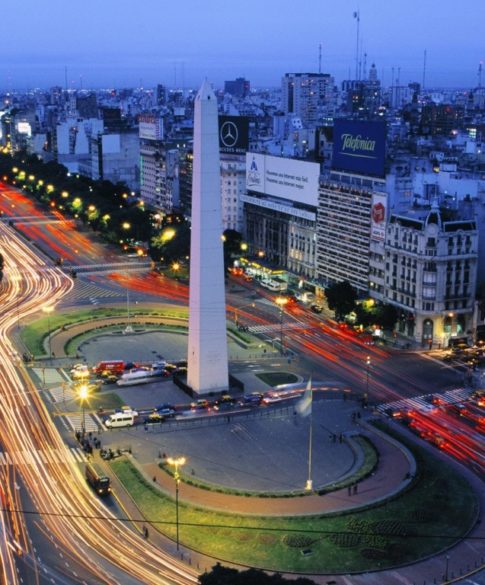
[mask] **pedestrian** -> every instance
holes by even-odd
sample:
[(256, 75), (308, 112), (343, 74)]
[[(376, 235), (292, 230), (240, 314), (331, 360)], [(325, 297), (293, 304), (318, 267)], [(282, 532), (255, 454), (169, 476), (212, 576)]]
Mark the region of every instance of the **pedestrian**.
[(147, 539), (148, 539), (149, 533), (148, 529), (145, 525), (143, 530), (144, 532), (144, 538)]
[(343, 441), (343, 436), (341, 432), (339, 435), (339, 442), (342, 443)]
[(360, 419), (361, 418), (361, 414), (359, 410), (357, 413), (357, 418)]
[(351, 487), (349, 484), (348, 489), (348, 496), (351, 496)]
[(358, 488), (358, 484), (355, 484), (353, 488), (353, 493), (354, 495), (357, 494)]

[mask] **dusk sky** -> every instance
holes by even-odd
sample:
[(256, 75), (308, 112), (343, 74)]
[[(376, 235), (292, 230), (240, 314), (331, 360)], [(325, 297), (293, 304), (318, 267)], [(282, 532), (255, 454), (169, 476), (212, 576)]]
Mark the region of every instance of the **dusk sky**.
[(367, 53), (367, 69), (374, 61), (384, 85), (391, 85), (392, 68), (401, 68), (400, 82), (423, 81), (423, 50), (427, 50), (426, 86), (474, 87), (478, 82), (478, 63), (485, 58), (485, 3), (481, 0), (386, 0), (336, 0), (332, 2), (323, 0), (205, 0), (140, 0), (136, 3), (117, 0), (85, 0), (78, 2), (67, 0), (22, 0), (10, 7), (2, 31), (2, 59), (0, 63), (0, 89), (21, 89), (65, 84), (65, 66), (69, 86), (75, 88), (137, 86), (151, 87), (160, 82), (170, 87), (198, 87), (205, 76), (219, 88), (225, 80), (244, 75), (255, 87), (279, 86), (282, 75), (287, 72), (318, 71), (318, 45), (323, 45), (322, 71), (333, 74), (338, 82), (355, 74), (356, 23), (352, 13), (360, 9), (360, 35), (363, 51)]

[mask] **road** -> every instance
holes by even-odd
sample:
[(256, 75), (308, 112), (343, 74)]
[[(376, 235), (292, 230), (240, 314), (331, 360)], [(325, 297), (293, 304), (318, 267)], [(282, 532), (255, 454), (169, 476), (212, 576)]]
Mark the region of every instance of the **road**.
[[(9, 339), (11, 330), (17, 326), (18, 321), (38, 312), (41, 306), (53, 306), (73, 287), (73, 281), (57, 268), (48, 266), (37, 253), (29, 249), (8, 225), (0, 224), (0, 247), (8, 265), (8, 277), (3, 280), (0, 300), (3, 310), (0, 319), (0, 404), (1, 444), (7, 464), (0, 466), (3, 509), (0, 525), (3, 534), (0, 550), (3, 582), (11, 584), (48, 580), (55, 583), (93, 582), (102, 583), (153, 583), (188, 584), (197, 582), (196, 573), (148, 543), (127, 523), (123, 522), (91, 493), (77, 465), (48, 414), (38, 392), (25, 373), (22, 363)], [(49, 551), (44, 561), (41, 555), (47, 547)], [(38, 536), (34, 541), (32, 525)]]

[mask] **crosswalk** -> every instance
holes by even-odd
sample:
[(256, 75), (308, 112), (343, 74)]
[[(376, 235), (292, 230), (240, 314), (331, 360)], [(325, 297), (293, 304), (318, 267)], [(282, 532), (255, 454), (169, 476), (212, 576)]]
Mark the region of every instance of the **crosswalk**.
[(49, 388), (44, 391), (50, 401), (56, 403), (70, 401), (76, 398), (76, 392), (70, 387), (68, 383), (65, 383), (60, 386), (56, 386)]
[(121, 290), (114, 290), (101, 287), (91, 283), (80, 280), (76, 284), (72, 291), (69, 292), (62, 300), (63, 303), (73, 303), (80, 300), (88, 299), (93, 304), (97, 304), (97, 298), (122, 298), (126, 297), (126, 293)]
[(62, 416), (63, 421), (65, 422), (68, 429), (74, 431), (82, 431), (83, 427), (83, 421), (86, 433), (92, 432), (96, 433), (103, 429), (103, 424), (101, 419), (97, 414), (86, 413), (84, 417), (80, 414), (72, 413), (74, 414), (66, 414)]
[[(388, 403), (384, 403), (377, 406), (377, 410), (381, 413), (385, 413), (388, 409), (395, 411), (406, 409), (413, 409), (423, 411), (429, 411), (431, 406), (431, 398), (437, 394), (427, 394), (416, 397), (403, 399)], [(451, 390), (439, 395), (440, 399), (447, 404), (456, 404), (467, 400), (473, 390), (464, 388)]]
[(251, 333), (273, 333), (280, 332), (281, 330), (285, 331), (297, 328), (302, 328), (302, 324), (295, 322), (290, 322), (288, 323), (278, 323), (266, 325), (261, 325), (249, 326), (248, 331)]
[(61, 464), (82, 463), (87, 461), (86, 455), (81, 448), (77, 447), (65, 448), (59, 449), (31, 450), (13, 451), (0, 451), (0, 466), (19, 466), (32, 465)]

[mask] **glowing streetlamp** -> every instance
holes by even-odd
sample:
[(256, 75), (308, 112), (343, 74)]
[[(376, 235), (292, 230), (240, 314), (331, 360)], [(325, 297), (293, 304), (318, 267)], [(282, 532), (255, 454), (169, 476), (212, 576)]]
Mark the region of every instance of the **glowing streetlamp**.
[(186, 462), (186, 457), (170, 458), (170, 457), (166, 459), (168, 464), (174, 466), (174, 475), (176, 494), (176, 545), (178, 551), (179, 549), (179, 482), (180, 480), (179, 467), (183, 466)]
[(254, 302), (239, 307), (235, 307), (234, 310), (234, 322), (237, 329), (239, 322), (239, 311), (247, 307), (252, 307), (254, 308), (256, 306)]
[(86, 430), (85, 417), (85, 403), (89, 396), (89, 390), (87, 385), (85, 384), (84, 384), (79, 387), (79, 398), (81, 402), (82, 408), (82, 435), (84, 438)]
[(54, 310), (54, 306), (52, 305), (49, 305), (42, 307), (42, 311), (47, 314), (48, 334), (48, 341), (49, 355), (49, 359), (53, 358), (52, 357), (51, 339), (50, 320), (50, 315)]
[(121, 226), (123, 228), (121, 229), (127, 230), (131, 229), (131, 224), (128, 222), (123, 222)]
[(284, 310), (285, 305), (288, 303), (288, 299), (284, 297), (278, 297), (274, 300), (279, 307), (280, 311), (280, 351), (281, 355), (284, 355), (283, 328), (283, 324)]
[(366, 402), (367, 402), (369, 390), (369, 378), (370, 374), (371, 360), (370, 356), (367, 356), (366, 361)]

